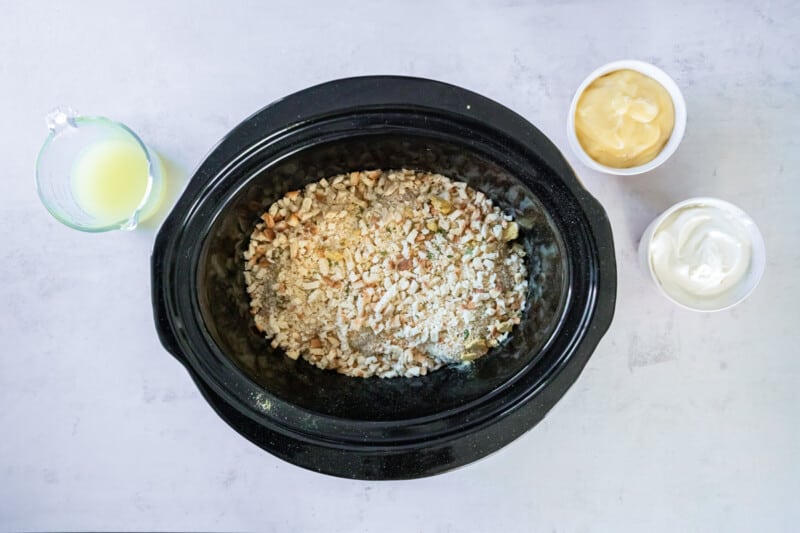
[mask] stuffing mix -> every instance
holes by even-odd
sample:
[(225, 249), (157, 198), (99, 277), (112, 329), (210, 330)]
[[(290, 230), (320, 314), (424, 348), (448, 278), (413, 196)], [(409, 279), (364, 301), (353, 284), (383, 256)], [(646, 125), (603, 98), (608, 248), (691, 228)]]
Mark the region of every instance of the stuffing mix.
[(302, 190), (288, 192), (265, 212), (252, 234), (248, 250), (244, 254), (244, 273), (256, 327), (291, 359), (302, 357), (313, 365), (356, 377), (411, 377), (424, 375), (446, 364), (474, 361), (505, 340), (514, 325), (519, 324), (527, 287), (524, 249), (516, 241), (519, 229), (511, 217), (502, 213), (484, 194), (445, 176), (410, 170), (372, 170), (341, 175), (309, 184)]

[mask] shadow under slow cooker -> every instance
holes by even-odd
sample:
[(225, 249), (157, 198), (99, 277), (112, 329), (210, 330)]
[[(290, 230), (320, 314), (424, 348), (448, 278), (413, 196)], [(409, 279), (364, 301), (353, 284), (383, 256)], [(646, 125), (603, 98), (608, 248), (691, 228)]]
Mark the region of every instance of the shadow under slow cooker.
[[(250, 154), (247, 166), (234, 170), (248, 175), (236, 196), (214, 220), (200, 256), (197, 273), (199, 309), (207, 332), (221, 354), (230, 358), (251, 379), (275, 397), (315, 413), (354, 420), (387, 421), (426, 417), (467, 407), (471, 401), (491, 395), (510, 385), (522, 371), (546, 374), (558, 363), (555, 349), (550, 360), (545, 348), (561, 325), (570, 285), (568, 251), (562, 231), (546, 212), (559, 206), (558, 180), (536, 180), (537, 174), (549, 171), (545, 168), (506, 169), (501, 159), (469, 150), (469, 140), (438, 138), (423, 134), (390, 134), (367, 131), (360, 135), (325, 141), (266, 161)], [(418, 378), (353, 378), (315, 367), (301, 359), (292, 361), (256, 330), (250, 313), (243, 272), (243, 253), (260, 215), (287, 191), (298, 189), (311, 182), (341, 173), (375, 168), (386, 169), (408, 168), (439, 173), (464, 182), (489, 196), (503, 211), (513, 215), (521, 227), (519, 240), (525, 248), (529, 287), (521, 324), (515, 327), (507, 341), (468, 367), (447, 367)]]

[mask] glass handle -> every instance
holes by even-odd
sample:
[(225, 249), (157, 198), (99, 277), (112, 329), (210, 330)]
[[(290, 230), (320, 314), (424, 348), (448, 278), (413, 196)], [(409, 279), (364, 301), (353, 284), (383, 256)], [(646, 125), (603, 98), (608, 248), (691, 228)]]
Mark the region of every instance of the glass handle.
[(48, 113), (45, 119), (48, 128), (50, 132), (56, 135), (69, 128), (75, 128), (77, 127), (75, 119), (79, 117), (78, 113), (72, 108), (68, 106), (59, 106)]

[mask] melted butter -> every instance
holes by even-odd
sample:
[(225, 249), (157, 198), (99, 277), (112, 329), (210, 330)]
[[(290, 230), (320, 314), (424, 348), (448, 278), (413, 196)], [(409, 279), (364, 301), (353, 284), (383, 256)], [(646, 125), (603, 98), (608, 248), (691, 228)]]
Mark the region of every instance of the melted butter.
[(665, 88), (653, 79), (638, 72), (628, 69), (611, 72), (593, 81), (582, 94), (577, 105), (575, 119), (576, 134), (581, 145), (590, 157), (601, 164), (616, 168), (628, 168), (642, 165), (654, 159), (667, 143), (674, 126), (674, 109), (671, 97)]

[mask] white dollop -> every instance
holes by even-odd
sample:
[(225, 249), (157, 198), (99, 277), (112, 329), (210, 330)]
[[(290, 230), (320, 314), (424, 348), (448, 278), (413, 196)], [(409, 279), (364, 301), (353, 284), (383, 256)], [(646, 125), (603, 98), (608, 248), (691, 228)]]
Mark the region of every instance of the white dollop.
[(665, 218), (656, 228), (650, 246), (650, 262), (656, 277), (666, 291), (675, 298), (688, 304), (719, 296), (738, 287), (750, 269), (752, 250), (751, 236), (744, 222), (737, 214), (716, 206), (698, 204), (684, 207)]

